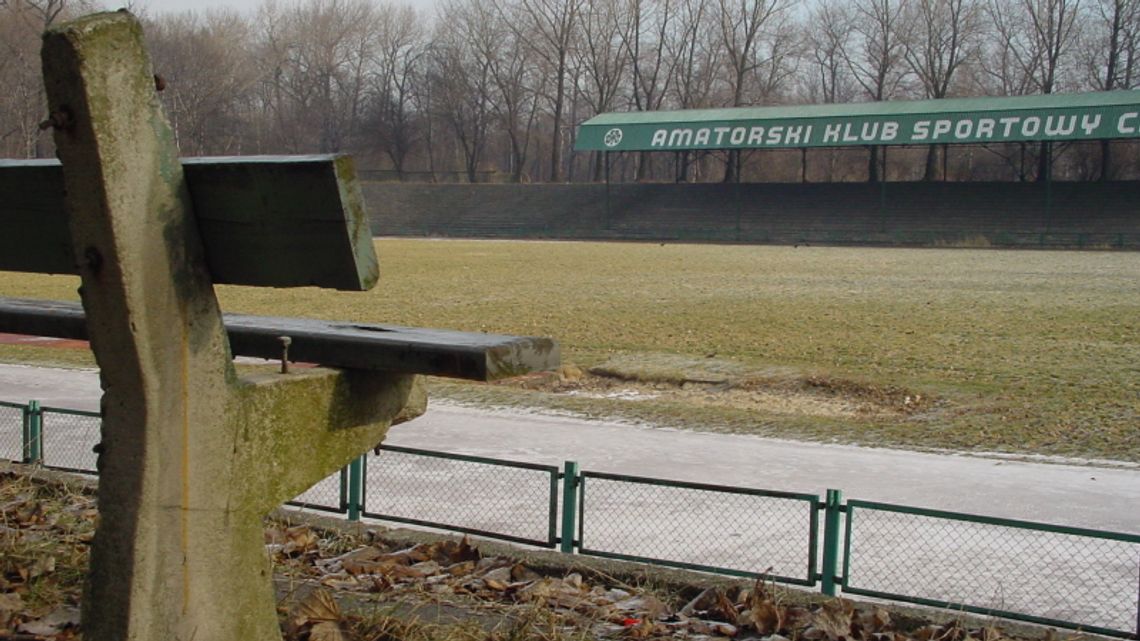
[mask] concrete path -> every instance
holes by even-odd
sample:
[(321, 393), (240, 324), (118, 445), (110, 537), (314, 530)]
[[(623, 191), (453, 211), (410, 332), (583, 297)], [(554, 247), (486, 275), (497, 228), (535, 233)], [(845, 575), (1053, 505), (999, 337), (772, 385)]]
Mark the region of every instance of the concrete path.
[[(588, 471), (822, 495), (827, 488), (841, 489), (849, 498), (1129, 533), (1140, 533), (1140, 466), (1030, 461), (1005, 457), (923, 453), (672, 430), (509, 411), (487, 411), (434, 402), (425, 416), (392, 429), (386, 444), (556, 466), (573, 459)], [(1038, 615), (1118, 628), (1135, 627), (1140, 545), (1037, 533), (860, 509), (856, 513), (852, 561), (853, 584), (932, 598), (987, 604)], [(807, 503), (588, 479), (583, 538), (589, 548), (758, 571), (772, 565), (774, 573), (795, 577), (805, 575), (810, 508)], [(367, 510), (537, 538), (547, 537), (549, 476), (540, 472), (474, 465), (385, 452), (369, 465)], [(0, 365), (0, 399), (20, 402), (35, 399), (48, 406), (97, 410), (100, 391), (96, 372)], [(87, 456), (89, 435), (53, 439), (54, 457)], [(337, 483), (331, 478), (304, 496), (310, 501), (335, 502)]]
[[(586, 470), (796, 492), (822, 493), (828, 488), (842, 489), (847, 497), (1140, 534), (1140, 464), (1112, 466), (1037, 462), (1001, 457), (925, 453), (663, 429), (520, 412), (479, 410), (432, 401), (424, 417), (392, 429), (387, 444), (559, 466), (566, 460), (575, 460)], [(0, 365), (0, 400), (23, 403), (34, 398), (46, 406), (98, 411), (100, 393), (97, 371)]]

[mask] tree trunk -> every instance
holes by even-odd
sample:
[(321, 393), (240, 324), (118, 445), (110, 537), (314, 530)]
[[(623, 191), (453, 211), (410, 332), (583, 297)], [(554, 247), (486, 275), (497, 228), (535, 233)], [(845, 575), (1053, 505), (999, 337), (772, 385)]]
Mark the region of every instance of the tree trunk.
[(1103, 140), (1100, 142), (1101, 150), (1101, 160), (1100, 181), (1106, 181), (1111, 179), (1112, 171), (1112, 154), (1110, 142), (1109, 140)]
[(1049, 142), (1045, 141), (1040, 143), (1040, 152), (1038, 160), (1038, 164), (1037, 181), (1043, 182), (1051, 179), (1052, 159), (1052, 147)]
[[(927, 151), (923, 181), (933, 181), (937, 179), (938, 151), (937, 146), (929, 145)], [(943, 175), (943, 181), (947, 178)]]
[(650, 158), (649, 153), (645, 151), (638, 152), (637, 163), (637, 167), (635, 179), (638, 183), (647, 180), (650, 176)]
[(868, 182), (875, 183), (880, 180), (879, 163), (879, 151), (877, 146), (869, 146), (868, 167)]

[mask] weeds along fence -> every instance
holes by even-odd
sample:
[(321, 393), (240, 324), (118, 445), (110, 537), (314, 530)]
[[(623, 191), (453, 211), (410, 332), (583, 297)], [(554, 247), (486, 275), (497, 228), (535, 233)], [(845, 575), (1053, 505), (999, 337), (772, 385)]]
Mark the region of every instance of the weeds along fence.
[[(1140, 535), (1102, 531), (843, 498), (837, 489), (822, 495), (723, 486), (583, 471), (573, 461), (559, 467), (382, 445), (378, 452), (367, 454), (296, 498), (292, 505), (339, 514), (351, 520), (372, 519), (430, 527), (581, 554), (775, 581), (819, 590), (828, 595), (858, 595), (1042, 624), (1124, 638), (1140, 638)], [(95, 474), (100, 418), (95, 413), (39, 406), (35, 401), (24, 404), (0, 402), (0, 458), (80, 473)]]

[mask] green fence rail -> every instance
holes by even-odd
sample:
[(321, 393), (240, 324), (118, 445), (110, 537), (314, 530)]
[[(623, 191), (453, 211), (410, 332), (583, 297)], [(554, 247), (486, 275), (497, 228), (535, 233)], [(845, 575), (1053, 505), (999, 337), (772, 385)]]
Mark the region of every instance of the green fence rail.
[[(582, 471), (572, 460), (559, 467), (383, 445), (296, 498), (290, 505), (342, 514), (352, 520), (367, 518), (430, 527), (589, 555), (776, 581), (819, 589), (825, 594), (860, 595), (1140, 640), (1140, 535), (1103, 531), (842, 498), (838, 490), (828, 490), (824, 496)], [(98, 413), (39, 406), (35, 401), (24, 404), (0, 402), (0, 458), (86, 474), (97, 473), (94, 446), (100, 438)]]
[[(674, 481), (623, 475), (581, 472), (578, 493), (579, 508), (578, 551), (583, 554), (749, 577), (761, 577), (790, 584), (812, 586), (817, 582), (817, 552), (819, 540), (819, 495), (803, 494)], [(724, 559), (737, 559), (730, 566)]]
[(26, 449), (30, 440), (27, 430), (29, 417), (28, 405), (9, 402), (0, 401), (0, 459), (24, 462), (29, 462), (29, 457)]
[(101, 419), (98, 413), (45, 406), (38, 408), (37, 432), (39, 436), (39, 443), (31, 460), (38, 460), (46, 467), (66, 471), (88, 474), (97, 473), (97, 454), (94, 449), (100, 438)]
[[(842, 586), (843, 592), (1068, 628), (1079, 618), (1082, 631), (1108, 635), (1135, 636), (1140, 615), (1137, 592), (1140, 573), (1140, 535), (1127, 534), (857, 500), (847, 503)], [(1038, 602), (1038, 613), (1019, 612), (1007, 607), (1009, 602)], [(880, 554), (883, 542), (889, 542), (889, 554)], [(956, 554), (944, 553), (949, 545)]]
[[(501, 460), (383, 445), (365, 458), (383, 458), (383, 465), (371, 466), (368, 482), (383, 488), (384, 492), (366, 493), (362, 515), (369, 518), (445, 529), (514, 542), (552, 548), (557, 544), (559, 469), (555, 466)], [(512, 515), (507, 521), (502, 518), (504, 514)]]

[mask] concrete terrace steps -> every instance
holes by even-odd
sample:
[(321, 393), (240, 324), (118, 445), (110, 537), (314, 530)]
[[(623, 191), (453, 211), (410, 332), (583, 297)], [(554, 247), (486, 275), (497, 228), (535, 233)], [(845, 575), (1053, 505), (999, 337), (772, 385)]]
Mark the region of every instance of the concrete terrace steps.
[(839, 244), (948, 244), (984, 238), (997, 245), (1063, 246), (1140, 246), (1140, 182), (1084, 183), (972, 183), (687, 184), (447, 185), (396, 183), (366, 183), (365, 195), (372, 208), (373, 232), (380, 235), (522, 238), (528, 237), (783, 243), (812, 242)]

